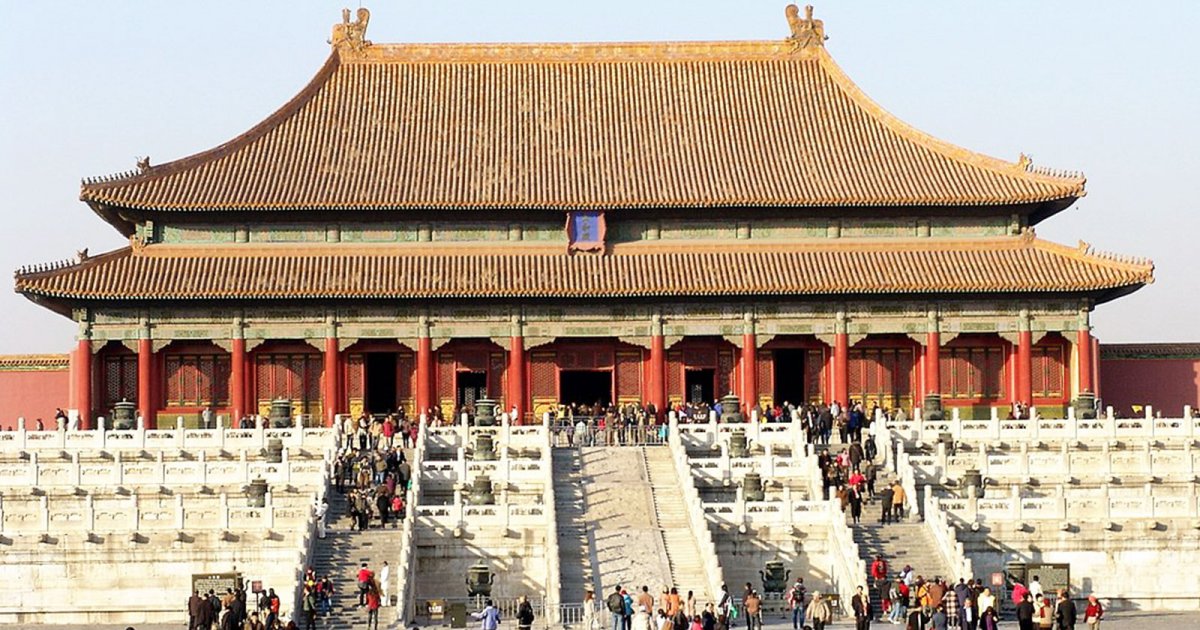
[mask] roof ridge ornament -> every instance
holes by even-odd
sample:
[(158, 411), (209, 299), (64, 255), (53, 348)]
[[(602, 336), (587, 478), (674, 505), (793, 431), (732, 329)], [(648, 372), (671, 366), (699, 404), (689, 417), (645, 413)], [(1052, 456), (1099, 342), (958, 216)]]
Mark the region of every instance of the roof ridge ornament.
[(346, 49), (356, 52), (360, 52), (373, 43), (364, 38), (370, 17), (370, 13), (368, 9), (361, 7), (356, 10), (356, 18), (352, 23), (350, 19), (351, 14), (350, 9), (344, 8), (342, 12), (342, 22), (334, 25), (330, 42), (334, 49)]
[(798, 6), (790, 3), (785, 11), (792, 33), (790, 38), (796, 50), (819, 47), (823, 47), (824, 43), (827, 38), (824, 31), (823, 21), (813, 18), (813, 5), (806, 5), (804, 18), (800, 18)]
[(1032, 167), (1032, 158), (1023, 152), (1019, 154), (1018, 161), (1014, 164), (1018, 171), (1028, 172)]

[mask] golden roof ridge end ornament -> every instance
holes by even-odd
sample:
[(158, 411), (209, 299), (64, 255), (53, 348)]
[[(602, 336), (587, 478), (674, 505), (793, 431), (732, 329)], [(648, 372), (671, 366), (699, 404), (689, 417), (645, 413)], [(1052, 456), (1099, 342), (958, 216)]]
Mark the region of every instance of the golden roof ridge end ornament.
[(813, 19), (813, 5), (805, 5), (804, 18), (800, 18), (799, 9), (796, 4), (789, 4), (785, 11), (791, 31), (790, 39), (795, 50), (809, 49), (824, 46), (824, 41), (829, 38), (825, 35), (823, 20)]
[(355, 20), (351, 21), (351, 10), (345, 7), (342, 12), (342, 22), (334, 25), (331, 38), (329, 42), (335, 50), (361, 53), (363, 49), (372, 45), (371, 41), (365, 39), (365, 35), (371, 14), (368, 9), (361, 7), (356, 10)]

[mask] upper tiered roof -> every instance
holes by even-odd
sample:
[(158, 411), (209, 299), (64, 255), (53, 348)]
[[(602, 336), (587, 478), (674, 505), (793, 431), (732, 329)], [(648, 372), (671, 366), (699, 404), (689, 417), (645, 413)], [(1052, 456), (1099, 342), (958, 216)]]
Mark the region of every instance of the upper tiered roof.
[(898, 120), (868, 98), (840, 69), (825, 48), (822, 24), (791, 9), (792, 37), (776, 41), (561, 44), (372, 44), (364, 38), (367, 13), (336, 27), (332, 55), (310, 84), (286, 105), (249, 131), (211, 150), (129, 174), (85, 182), (80, 196), (115, 223), (120, 209), (166, 212), (212, 211), (582, 209), (905, 206), (910, 207), (1041, 205), (1034, 219), (1061, 209), (1085, 193), (1083, 176), (1033, 169), (1025, 158), (1014, 163), (981, 155), (933, 138)]
[(751, 247), (740, 241), (645, 242), (614, 245), (607, 255), (566, 255), (562, 246), (500, 242), (486, 247), (464, 248), (458, 242), (393, 245), (336, 244), (166, 245), (126, 248), (73, 264), (24, 271), (17, 278), (17, 290), (35, 299), (91, 301), (354, 299), (526, 299), (767, 296), (899, 295), (1089, 293), (1104, 302), (1154, 281), (1151, 261), (1097, 253), (1085, 245), (1070, 247), (1042, 241), (1028, 231), (1020, 237), (949, 239), (839, 239), (826, 241), (761, 243)]

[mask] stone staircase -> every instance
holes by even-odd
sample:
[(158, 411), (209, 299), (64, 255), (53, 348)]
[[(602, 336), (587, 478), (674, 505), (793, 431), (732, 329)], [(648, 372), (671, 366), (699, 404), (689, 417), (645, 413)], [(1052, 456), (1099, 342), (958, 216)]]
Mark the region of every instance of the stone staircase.
[(953, 575), (950, 568), (943, 559), (926, 525), (920, 522), (911, 522), (881, 524), (876, 521), (867, 521), (864, 507), (864, 519), (860, 525), (848, 525), (859, 548), (860, 556), (866, 564), (868, 571), (876, 555), (882, 555), (888, 564), (890, 577), (894, 578), (905, 565), (910, 565), (916, 574), (928, 580), (938, 576), (951, 583), (956, 582), (959, 576)]
[(582, 602), (586, 588), (594, 584), (594, 575), (588, 525), (582, 467), (582, 457), (579, 449), (567, 448), (555, 448), (552, 455), (553, 467), (553, 480), (555, 487), (555, 504), (560, 563), (560, 601), (567, 605)]
[[(329, 502), (327, 537), (316, 542), (310, 563), (318, 577), (329, 575), (334, 584), (335, 592), (330, 615), (326, 618), (318, 617), (318, 627), (324, 630), (347, 630), (365, 627), (367, 616), (366, 608), (358, 608), (357, 573), (363, 561), (378, 575), (385, 559), (392, 566), (388, 594), (395, 605), (396, 587), (400, 568), (396, 566), (401, 542), (400, 523), (390, 523), (387, 529), (378, 529), (378, 519), (372, 521), (373, 528), (363, 531), (356, 531), (348, 514), (348, 502), (344, 496), (331, 489), (327, 495)], [(379, 609), (380, 628), (402, 628), (395, 620), (396, 608), (390, 606)], [(303, 617), (296, 616), (298, 626), (304, 627)]]
[(693, 536), (683, 502), (679, 478), (669, 449), (664, 447), (642, 447), (644, 459), (652, 496), (655, 522), (660, 531), (669, 566), (672, 585), (678, 588), (680, 595), (685, 598), (688, 591), (693, 591), (699, 605), (713, 600), (713, 595), (709, 590), (698, 548)]

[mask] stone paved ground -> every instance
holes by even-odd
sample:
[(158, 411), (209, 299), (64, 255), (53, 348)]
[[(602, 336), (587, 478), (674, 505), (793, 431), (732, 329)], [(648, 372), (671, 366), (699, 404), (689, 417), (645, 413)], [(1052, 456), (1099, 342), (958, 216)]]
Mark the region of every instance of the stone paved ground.
[[(1101, 626), (1103, 630), (1179, 630), (1200, 628), (1200, 612), (1185, 613), (1121, 612), (1110, 615)], [(46, 626), (47, 630), (124, 630), (128, 626), (119, 625), (57, 625)], [(186, 627), (186, 623), (178, 624), (155, 624), (134, 626), (134, 630), (179, 630)], [(768, 619), (765, 630), (790, 630), (791, 626), (789, 622), (782, 622), (777, 619)], [(843, 628), (853, 627), (853, 620), (842, 620), (833, 626)], [(1002, 623), (1001, 628), (1016, 628), (1015, 622), (1007, 620)], [(888, 624), (872, 624), (873, 627), (882, 629), (899, 628)], [(1086, 625), (1080, 624), (1077, 630), (1086, 630)], [(472, 624), (467, 627), (472, 630), (478, 626)], [(380, 628), (385, 627), (381, 620)], [(737, 628), (744, 629), (744, 625)]]

